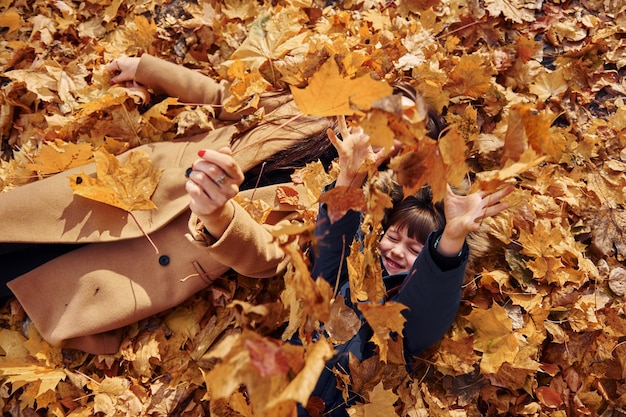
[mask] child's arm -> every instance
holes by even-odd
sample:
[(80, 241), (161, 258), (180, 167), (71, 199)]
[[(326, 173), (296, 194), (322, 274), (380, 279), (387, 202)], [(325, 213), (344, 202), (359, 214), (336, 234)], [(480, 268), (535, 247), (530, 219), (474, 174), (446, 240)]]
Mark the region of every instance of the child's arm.
[[(410, 271), (394, 301), (400, 302), (409, 308), (402, 313), (407, 320), (405, 326), (404, 335), (407, 352), (413, 356), (435, 343), (443, 337), (455, 319), (461, 299), (461, 287), (464, 280), (469, 251), (465, 239), (468, 233), (479, 229), (482, 219), (492, 216), (507, 208), (509, 204), (499, 201), (513, 191), (513, 187), (507, 187), (492, 194), (479, 192), (464, 196), (455, 195), (449, 188), (444, 200), (444, 210), (446, 217), (446, 225), (442, 233), (431, 233), (425, 247)], [(446, 258), (448, 268), (442, 268), (441, 260)]]
[[(347, 277), (346, 266), (346, 259), (349, 254), (349, 248), (358, 230), (361, 216), (359, 212), (350, 210), (340, 219), (331, 223), (325, 204), (320, 204), (315, 231), (317, 244), (312, 252), (313, 262), (312, 275), (314, 279), (320, 276), (333, 284), (338, 278), (342, 280)], [(348, 128), (345, 119), (342, 115), (338, 119), (341, 138), (340, 140), (331, 129), (328, 133), (329, 139), (337, 150), (340, 168), (340, 172), (337, 179), (333, 185), (329, 185), (327, 189), (334, 187), (361, 187), (367, 175), (367, 170), (361, 168), (367, 159), (376, 164), (380, 164), (385, 156), (383, 149), (374, 150), (369, 143), (369, 136), (359, 128)]]

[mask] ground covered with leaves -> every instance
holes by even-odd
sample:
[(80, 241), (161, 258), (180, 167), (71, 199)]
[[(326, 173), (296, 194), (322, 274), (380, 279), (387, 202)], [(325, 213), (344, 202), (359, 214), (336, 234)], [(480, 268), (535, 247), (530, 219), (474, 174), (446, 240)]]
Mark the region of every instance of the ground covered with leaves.
[[(165, 99), (148, 102), (144, 92), (111, 85), (104, 66), (117, 56), (148, 53), (200, 70), (208, 76), (232, 81), (241, 103), (264, 91), (307, 87), (332, 57), (344, 80), (409, 78), (428, 103), (445, 114), (458, 150), (445, 141), (438, 145), (443, 162), (428, 167), (426, 182), (460, 175), (450, 170), (462, 150), (464, 174), (485, 190), (508, 182), (516, 185), (509, 210), (486, 223), (490, 247), (472, 266), (456, 323), (440, 344), (416, 360), (409, 375), (398, 359), (392, 339), (378, 342), (381, 355), (363, 363), (352, 363), (353, 387), (362, 397), (350, 415), (462, 416), (497, 415), (526, 416), (616, 416), (626, 414), (626, 351), (624, 207), (626, 179), (626, 7), (622, 0), (478, 0), (338, 1), (331, 4), (301, 0), (267, 2), (248, 0), (206, 1), (4, 1), (0, 1), (0, 135), (2, 142), (0, 189), (4, 192), (89, 161), (97, 148), (115, 154), (145, 143), (167, 140), (213, 127), (206, 107)], [(213, 416), (292, 415), (294, 402), (305, 397), (331, 342), (292, 347), (270, 337), (289, 310), (309, 324), (326, 308), (290, 289), (289, 276), (261, 282), (243, 277), (222, 281), (179, 307), (129, 327), (122, 347), (116, 355), (92, 355), (54, 348), (41, 339), (15, 299), (2, 308), (0, 336), (0, 401), (4, 415)], [(416, 159), (400, 160), (394, 167), (409, 189)], [(389, 335), (388, 322), (373, 325)], [(378, 119), (373, 116), (366, 120), (373, 130)]]

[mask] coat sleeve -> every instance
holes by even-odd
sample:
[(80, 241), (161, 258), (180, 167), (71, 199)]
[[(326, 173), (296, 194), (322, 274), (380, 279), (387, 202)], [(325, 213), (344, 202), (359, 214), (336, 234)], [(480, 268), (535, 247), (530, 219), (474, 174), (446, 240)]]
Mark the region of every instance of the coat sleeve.
[(208, 104), (220, 104), (225, 100), (228, 89), (226, 83), (217, 81), (194, 70), (147, 54), (142, 54), (135, 76), (135, 81), (151, 89), (158, 94), (165, 94), (171, 97), (177, 97), (181, 102)]
[(439, 341), (449, 329), (455, 318), (460, 304), (462, 287), (470, 248), (465, 248), (461, 265), (448, 271), (442, 271), (434, 261), (430, 252), (431, 248), (431, 241), (435, 236), (431, 233), (424, 250), (416, 260), (403, 283), (394, 301), (404, 304), (409, 309), (402, 311), (406, 319), (404, 334), (404, 341), (408, 354), (415, 355)]
[(340, 281), (347, 279), (347, 271), (346, 260), (349, 254), (350, 246), (355, 236), (359, 226), (360, 220), (360, 213), (350, 210), (340, 219), (331, 224), (328, 214), (326, 204), (320, 204), (315, 230), (315, 236), (318, 244), (311, 250), (312, 262), (312, 278), (321, 277), (333, 285), (339, 276)]
[(235, 210), (233, 217), (227, 229), (219, 239), (215, 239), (203, 231), (204, 227), (198, 217), (192, 214), (189, 225), (193, 240), (198, 244), (205, 246), (210, 255), (224, 265), (245, 276), (257, 278), (268, 278), (276, 275), (285, 265), (286, 255), (271, 233), (271, 229), (283, 226), (285, 221), (272, 225), (262, 225), (257, 222), (238, 204), (232, 201)]

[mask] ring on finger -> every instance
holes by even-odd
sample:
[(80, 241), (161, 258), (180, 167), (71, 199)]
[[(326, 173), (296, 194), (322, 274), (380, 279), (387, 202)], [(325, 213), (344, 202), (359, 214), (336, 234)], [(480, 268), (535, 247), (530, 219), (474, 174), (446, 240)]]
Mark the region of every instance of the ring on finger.
[(226, 174), (223, 174), (214, 180), (214, 182), (219, 186), (220, 184), (221, 186), (224, 181), (226, 177)]

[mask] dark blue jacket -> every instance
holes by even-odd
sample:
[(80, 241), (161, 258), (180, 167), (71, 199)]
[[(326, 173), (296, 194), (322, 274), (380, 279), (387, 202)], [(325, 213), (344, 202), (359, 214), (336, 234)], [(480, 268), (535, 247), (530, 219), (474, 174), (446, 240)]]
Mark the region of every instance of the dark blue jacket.
[[(407, 358), (417, 354), (440, 340), (448, 330), (455, 319), (461, 299), (461, 289), (467, 263), (469, 248), (465, 246), (459, 257), (451, 258), (441, 256), (434, 248), (433, 243), (440, 232), (432, 232), (410, 271), (404, 274), (388, 275), (384, 271), (383, 281), (387, 290), (401, 286), (387, 300), (401, 303), (409, 308), (402, 312), (406, 319), (403, 335)], [(336, 385), (336, 378), (330, 369), (338, 366), (340, 370), (349, 371), (349, 352), (361, 361), (375, 354), (373, 343), (369, 341), (373, 332), (356, 307), (351, 305), (345, 258), (349, 253), (349, 247), (359, 228), (361, 217), (360, 213), (351, 211), (338, 221), (330, 223), (325, 205), (321, 205), (315, 232), (318, 242), (313, 254), (312, 278), (323, 277), (334, 287), (340, 263), (343, 267), (340, 275), (339, 292), (362, 320), (362, 328), (350, 341), (336, 347), (336, 354), (328, 363), (321, 375), (312, 396), (320, 397), (325, 403), (327, 416), (347, 416), (346, 405)], [(300, 416), (308, 415), (300, 409)]]

